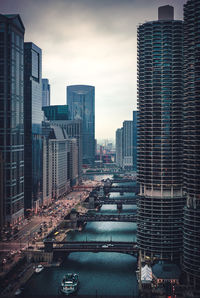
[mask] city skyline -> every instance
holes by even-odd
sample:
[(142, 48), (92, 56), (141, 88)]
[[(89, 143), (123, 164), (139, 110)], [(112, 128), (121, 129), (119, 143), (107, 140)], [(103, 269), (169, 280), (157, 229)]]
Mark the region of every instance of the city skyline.
[(55, 2), (50, 0), (46, 1), (18, 0), (14, 3), (10, 0), (2, 0), (0, 6), (1, 13), (19, 13), (26, 28), (25, 35), (25, 41), (34, 42), (42, 49), (43, 55), (43, 63), (42, 67), (43, 77), (48, 79), (51, 86), (51, 104), (65, 104), (66, 92), (65, 85), (81, 84), (94, 85), (96, 90), (96, 130), (95, 134), (97, 139), (114, 139), (114, 135), (117, 128), (121, 127), (123, 120), (132, 120), (132, 110), (137, 108), (137, 44), (137, 26), (147, 20), (153, 20), (157, 19), (157, 7), (166, 4), (173, 5), (175, 9), (175, 19), (182, 19), (182, 5), (187, 1), (164, 0), (146, 1), (148, 0), (122, 1), (92, 1), (88, 0), (75, 2), (70, 0), (64, 2), (61, 0)]

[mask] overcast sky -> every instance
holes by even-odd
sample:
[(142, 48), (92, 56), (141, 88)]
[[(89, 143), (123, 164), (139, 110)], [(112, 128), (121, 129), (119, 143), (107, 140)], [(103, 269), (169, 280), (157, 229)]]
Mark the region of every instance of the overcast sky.
[(151, 20), (157, 20), (157, 7), (169, 4), (174, 6), (175, 10), (175, 19), (183, 19), (183, 5), (187, 0), (0, 0), (0, 12), (3, 14), (19, 13), (26, 29), (25, 36), (25, 41), (33, 42), (42, 49), (43, 56), (42, 61), (42, 68), (43, 78), (48, 78), (51, 86), (51, 104), (66, 104), (66, 86), (73, 84), (87, 84), (95, 86), (95, 95), (96, 139), (115, 138), (115, 133), (116, 129), (121, 127), (124, 120), (132, 120), (132, 111), (137, 108), (137, 26), (141, 23)]

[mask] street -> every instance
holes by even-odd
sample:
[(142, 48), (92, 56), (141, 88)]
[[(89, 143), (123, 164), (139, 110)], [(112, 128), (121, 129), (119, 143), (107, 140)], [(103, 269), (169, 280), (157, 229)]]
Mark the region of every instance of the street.
[[(73, 191), (65, 196), (64, 198), (59, 199), (46, 208), (40, 207), (39, 212), (29, 219), (25, 219), (22, 224), (18, 226), (18, 231), (11, 236), (9, 240), (5, 241), (0, 241), (0, 263), (4, 272), (8, 270), (19, 258), (23, 250), (29, 247), (35, 247), (54, 229), (58, 226), (66, 215), (70, 213), (72, 209), (76, 207), (79, 203), (83, 202), (88, 196), (91, 190), (91, 186), (94, 187), (100, 184), (99, 182), (91, 181), (85, 181), (84, 185), (89, 187), (87, 190), (87, 188), (82, 191)], [(79, 209), (82, 210), (81, 206)]]

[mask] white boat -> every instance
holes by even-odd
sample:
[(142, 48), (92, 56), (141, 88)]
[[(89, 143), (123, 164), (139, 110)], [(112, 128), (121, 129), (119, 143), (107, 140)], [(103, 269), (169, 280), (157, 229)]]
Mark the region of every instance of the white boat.
[(78, 274), (70, 273), (66, 273), (68, 274), (64, 275), (63, 280), (62, 279), (60, 290), (62, 294), (69, 295), (76, 292), (78, 289), (79, 279)]
[(37, 265), (35, 269), (35, 273), (39, 273), (45, 268), (40, 264), (38, 265)]
[(22, 292), (22, 290), (20, 288), (16, 290), (14, 294), (15, 296), (19, 296)]

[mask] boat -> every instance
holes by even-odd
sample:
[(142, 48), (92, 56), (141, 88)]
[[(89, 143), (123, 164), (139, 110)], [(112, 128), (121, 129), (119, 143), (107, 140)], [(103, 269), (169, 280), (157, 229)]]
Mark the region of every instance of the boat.
[(15, 291), (14, 295), (17, 296), (19, 296), (22, 292), (23, 291), (19, 288)]
[(39, 273), (45, 268), (40, 264), (38, 265), (37, 265), (35, 269), (35, 273)]
[(61, 283), (60, 291), (62, 294), (69, 295), (76, 292), (78, 289), (79, 279), (78, 274), (74, 273), (67, 273), (66, 276), (65, 274)]

